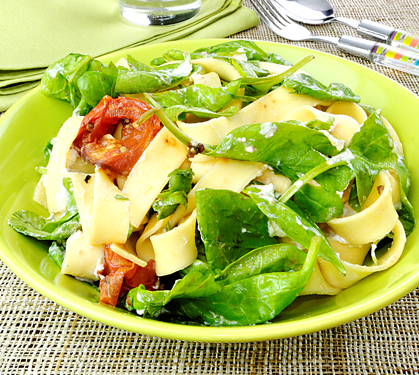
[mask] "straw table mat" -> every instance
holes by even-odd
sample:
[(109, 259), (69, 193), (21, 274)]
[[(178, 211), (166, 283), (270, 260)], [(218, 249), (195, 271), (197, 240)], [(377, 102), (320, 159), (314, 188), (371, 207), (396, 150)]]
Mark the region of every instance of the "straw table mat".
[[(328, 330), (292, 338), (251, 343), (235, 344), (197, 343), (162, 339), (128, 332), (104, 325), (78, 315), (48, 300), (19, 280), (4, 264), (0, 262), (0, 374), (40, 374), (250, 374), (419, 374), (419, 315), (419, 289), (380, 311), (351, 323)], [(331, 0), (338, 15), (359, 19), (366, 18), (379, 21), (418, 33), (419, 4), (417, 0), (348, 0), (344, 2)], [(331, 46), (307, 42), (293, 44), (335, 54), (363, 64), (397, 81), (415, 93), (419, 94), (419, 78), (370, 64), (364, 60), (338, 52)], [(284, 42), (261, 23), (258, 27), (233, 36), (239, 38)], [(353, 30), (337, 24), (312, 27), (313, 32), (329, 35), (355, 34)], [(244, 4), (251, 7), (246, 0)]]

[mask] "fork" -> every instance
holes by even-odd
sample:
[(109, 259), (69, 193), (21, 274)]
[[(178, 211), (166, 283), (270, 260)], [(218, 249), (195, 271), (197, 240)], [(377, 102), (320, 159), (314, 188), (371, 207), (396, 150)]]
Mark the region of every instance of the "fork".
[(285, 39), (293, 41), (315, 41), (327, 43), (335, 45), (341, 51), (365, 58), (377, 64), (395, 69), (419, 76), (419, 55), (405, 50), (390, 46), (385, 44), (351, 36), (342, 36), (339, 38), (335, 37), (323, 36), (313, 34), (305, 27), (292, 21), (289, 17), (272, 4), (271, 0), (249, 0), (261, 18), (273, 32)]

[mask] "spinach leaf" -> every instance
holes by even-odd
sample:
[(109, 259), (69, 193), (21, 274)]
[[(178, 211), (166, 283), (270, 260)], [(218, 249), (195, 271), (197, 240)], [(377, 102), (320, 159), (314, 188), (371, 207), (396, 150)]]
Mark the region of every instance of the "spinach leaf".
[(310, 278), (315, 264), (320, 242), (319, 237), (315, 237), (310, 246), (304, 265), (300, 271), (265, 273), (244, 279), (225, 286), (220, 292), (207, 297), (192, 299), (176, 299), (165, 307), (172, 312), (183, 315), (195, 320), (200, 320), (208, 324), (219, 326), (228, 325), (232, 326), (251, 325), (265, 322), (275, 317), (299, 295)]
[(354, 157), (350, 162), (351, 167), (354, 171), (356, 179), (357, 196), (361, 208), (366, 200), (371, 190), (376, 177), (380, 170), (397, 168), (398, 160), (397, 154), (393, 152), (395, 144), (388, 130), (384, 124), (378, 112), (374, 112), (360, 127), (358, 131), (353, 136), (348, 146)]
[(101, 99), (106, 95), (115, 96), (115, 86), (118, 74), (118, 68), (112, 63), (106, 66), (96, 60), (93, 60), (88, 71), (83, 74), (77, 81), (77, 85), (82, 99), (75, 111), (76, 114), (85, 115), (100, 102)]
[(416, 225), (416, 220), (415, 220), (413, 207), (403, 191), (401, 191), (401, 207), (397, 209), (397, 212), (399, 216), (399, 220), (400, 220), (404, 228), (407, 237), (408, 236), (413, 232), (413, 231)]
[(157, 219), (160, 220), (170, 216), (176, 209), (179, 204), (181, 204), (187, 209), (187, 195), (191, 189), (193, 173), (191, 168), (183, 170), (181, 169), (176, 169), (167, 176), (170, 177), (169, 183), (169, 187), (160, 194), (158, 196), (152, 207), (154, 211), (158, 212)]
[(308, 216), (293, 202), (289, 201), (285, 204), (275, 200), (272, 194), (267, 194), (265, 186), (254, 186), (246, 189), (246, 192), (257, 205), (259, 209), (283, 231), (290, 238), (305, 248), (308, 248), (313, 237), (318, 236), (322, 238), (319, 252), (319, 256), (333, 264), (340, 273), (345, 274), (345, 269), (339, 258), (332, 248), (324, 235), (312, 219)]
[(216, 278), (218, 281), (222, 281), (223, 285), (231, 284), (244, 279), (265, 273), (278, 272), (299, 271), (302, 267), (307, 254), (291, 245), (285, 244), (277, 244), (275, 245), (270, 245), (255, 249), (242, 256), (242, 257), (227, 266)]
[[(132, 290), (127, 294), (126, 307), (130, 310), (136, 309), (139, 313), (156, 317), (161, 313), (163, 306), (170, 310), (177, 310), (176, 306), (180, 306), (182, 311), (190, 306), (201, 305), (202, 301), (209, 302), (220, 294), (225, 293), (224, 289), (232, 284), (246, 283), (250, 279), (263, 274), (278, 275), (282, 272), (294, 271), (297, 275), (307, 262), (305, 253), (291, 245), (283, 244), (276, 244), (253, 250), (229, 265), (223, 272), (216, 276), (204, 262), (195, 262), (190, 268), (189, 272), (185, 274), (183, 278), (177, 281), (171, 290), (157, 291), (148, 291), (142, 286)], [(281, 280), (286, 290), (287, 282)], [(300, 280), (303, 284), (307, 280)]]
[(55, 143), (56, 137), (54, 137), (48, 141), (44, 147), (43, 151), (45, 159), (48, 164), (50, 157), (54, 143)]
[(332, 83), (327, 87), (311, 76), (303, 73), (297, 73), (286, 79), (286, 80), (283, 84), (286, 88), (293, 89), (299, 94), (306, 95), (322, 100), (329, 101), (349, 101), (358, 103), (360, 100), (359, 96), (353, 93), (351, 89), (340, 83)]
[(185, 80), (191, 74), (193, 69), (189, 54), (186, 54), (184, 61), (173, 66), (159, 69), (154, 69), (149, 67), (144, 68), (145, 64), (136, 66), (136, 68), (142, 68), (146, 70), (122, 71), (118, 75), (115, 88), (118, 93), (123, 94), (129, 94), (149, 92), (153, 92), (170, 88), (175, 87)]
[(230, 117), (237, 113), (237, 107), (233, 106), (227, 108), (219, 112), (215, 112), (208, 110), (204, 108), (192, 107), (184, 105), (177, 105), (173, 106), (163, 109), (169, 118), (173, 121), (178, 121), (176, 120), (184, 121), (186, 117), (186, 114), (192, 114), (198, 117), (203, 118), (211, 118), (226, 117)]
[(59, 240), (67, 238), (81, 227), (78, 214), (62, 223), (60, 226), (54, 226), (48, 231), (44, 230), (44, 227), (54, 222), (53, 220), (44, 218), (41, 216), (31, 211), (22, 210), (14, 213), (9, 220), (9, 224), (13, 229), (22, 234), (36, 238), (40, 240)]
[[(191, 59), (197, 59), (206, 57), (217, 58), (229, 58), (237, 54), (245, 54), (248, 62), (261, 61), (265, 61), (275, 63), (281, 65), (287, 65), (291, 66), (292, 64), (284, 59), (279, 55), (275, 53), (267, 53), (253, 42), (241, 40), (231, 41), (210, 47), (205, 47), (198, 49), (191, 53)], [(178, 61), (184, 59), (182, 51), (174, 49), (167, 51), (162, 57), (160, 57), (153, 59), (150, 64), (153, 66), (160, 66), (171, 61)]]
[(269, 236), (268, 225), (268, 220), (261, 212), (253, 201), (241, 194), (228, 190), (203, 189), (196, 192), (197, 217), (198, 225), (205, 247), (207, 260), (212, 269), (221, 270), (248, 252), (256, 248), (267, 245), (275, 244), (277, 241)]
[(193, 55), (198, 54), (215, 54), (219, 55), (230, 56), (236, 53), (245, 53), (248, 60), (255, 60), (264, 61), (268, 59), (269, 55), (259, 47), (257, 45), (255, 42), (243, 40), (235, 40), (219, 44), (214, 46), (201, 48), (194, 51)]
[(72, 53), (54, 63), (47, 68), (41, 80), (41, 90), (43, 94), (57, 98), (69, 101), (73, 107), (77, 106), (80, 100), (80, 94), (77, 87), (77, 81), (89, 68), (92, 58), (86, 55)]
[(36, 238), (40, 240), (62, 240), (67, 238), (72, 234), (81, 228), (77, 207), (71, 183), (71, 179), (64, 177), (63, 182), (66, 192), (66, 196), (67, 210), (66, 214), (59, 219), (54, 219), (53, 215), (49, 218), (45, 218), (31, 211), (22, 210), (14, 213), (9, 220), (9, 224), (13, 229), (22, 234)]
[(317, 223), (323, 223), (340, 216), (343, 212), (343, 204), (341, 195), (354, 176), (352, 169), (346, 166), (340, 166), (335, 168), (330, 169), (315, 177), (314, 181), (305, 184), (294, 194), (294, 202), (300, 207)]
[(241, 80), (242, 86), (251, 85), (254, 90), (259, 94), (266, 93), (281, 83), (313, 59), (313, 56), (308, 56), (287, 70), (281, 73), (261, 77), (254, 75), (247, 75)]
[(292, 66), (292, 64), (288, 61), (283, 58), (279, 55), (275, 53), (268, 53), (268, 57), (267, 62), (276, 63), (274, 64), (283, 65)]
[(131, 70), (133, 71), (137, 71), (141, 72), (143, 71), (150, 72), (154, 72), (152, 71), (156, 70), (146, 64), (143, 63), (137, 60), (130, 55), (127, 55), (127, 61)]
[(62, 264), (64, 260), (66, 247), (65, 248), (65, 244), (61, 241), (53, 241), (49, 248), (48, 249), (48, 254), (49, 256), (53, 261), (60, 269), (62, 268)]
[(400, 220), (405, 230), (407, 236), (411, 234), (416, 225), (416, 220), (415, 220), (413, 207), (407, 197), (410, 187), (410, 173), (407, 167), (406, 161), (403, 154), (402, 150), (400, 150), (398, 145), (395, 141), (394, 145), (394, 149), (398, 159), (396, 169), (400, 182), (401, 206), (397, 210)]
[(116, 79), (118, 74), (118, 70), (112, 63), (108, 66), (103, 65), (102, 63), (86, 55), (71, 53), (47, 68), (41, 81), (41, 90), (45, 95), (69, 101), (75, 110), (75, 114), (84, 115), (97, 105), (104, 95), (115, 96), (114, 90)]
[(364, 110), (367, 115), (368, 116), (370, 116), (374, 111), (375, 113), (376, 109), (374, 107), (360, 103), (357, 104)]
[(219, 292), (222, 286), (220, 283), (215, 282), (214, 278), (214, 274), (208, 272), (202, 273), (198, 271), (188, 272), (182, 279), (177, 280), (171, 290), (151, 291), (146, 290), (143, 285), (130, 290), (127, 295), (125, 307), (130, 311), (137, 310), (137, 313), (144, 314), (146, 313), (152, 316), (154, 316), (159, 313), (162, 307), (168, 304), (171, 300), (184, 297), (191, 298), (198, 298), (207, 296)]
[(207, 155), (217, 157), (224, 157), (232, 159), (261, 162), (267, 164), (279, 172), (293, 179), (301, 174), (305, 173), (326, 160), (325, 155), (334, 156), (340, 152), (331, 143), (327, 136), (321, 132), (306, 127), (301, 123), (293, 121), (287, 122), (269, 122), (242, 126), (233, 130), (225, 137), (221, 141), (215, 148), (206, 152)]
[(307, 122), (306, 121), (305, 126), (311, 129), (318, 130), (324, 130), (329, 132), (331, 128), (334, 124), (334, 118), (331, 116), (330, 115), (327, 121), (323, 121), (319, 119), (315, 119)]
[[(240, 80), (229, 83), (224, 87), (216, 88), (200, 84), (195, 85), (180, 89), (161, 93), (156, 93), (152, 95), (153, 99), (163, 107), (171, 120), (176, 121), (181, 113), (193, 113), (203, 117), (216, 117), (227, 114), (225, 110), (219, 114), (217, 112), (229, 104), (236, 95), (240, 87)], [(237, 110), (227, 112), (232, 116)]]

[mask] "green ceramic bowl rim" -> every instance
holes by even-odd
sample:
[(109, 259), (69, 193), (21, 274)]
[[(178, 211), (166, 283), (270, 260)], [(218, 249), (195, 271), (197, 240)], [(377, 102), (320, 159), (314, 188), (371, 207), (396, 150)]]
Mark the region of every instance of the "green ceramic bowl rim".
[[(419, 286), (419, 271), (404, 282), (373, 299), (366, 300), (365, 303), (357, 304), (349, 309), (345, 306), (329, 312), (295, 321), (288, 321), (262, 325), (239, 327), (217, 327), (182, 325), (162, 322), (131, 316), (122, 316), (120, 312), (98, 306), (92, 307), (91, 303), (80, 298), (66, 299), (61, 294), (55, 293), (49, 288), (49, 284), (31, 269), (16, 262), (7, 254), (10, 250), (7, 245), (0, 243), (0, 257), (4, 262), (17, 276), (44, 296), (78, 314), (109, 325), (118, 328), (143, 334), (171, 339), (205, 342), (245, 342), (275, 339), (295, 336), (331, 328), (358, 319), (374, 312), (394, 302)], [(373, 74), (400, 86), (410, 94), (416, 96), (403, 86), (387, 77), (364, 66), (333, 55), (306, 48), (277, 43), (253, 40), (269, 51), (269, 47), (284, 46), (337, 61), (343, 64), (347, 64), (361, 70), (365, 70), (369, 74)], [(172, 48), (181, 44), (186, 49), (188, 45), (212, 44), (221, 43), (229, 39), (204, 39), (202, 40), (188, 40), (162, 43), (153, 46)], [(5, 119), (20, 108), (29, 97), (41, 87), (32, 90), (11, 107), (0, 119), (0, 128)], [(147, 45), (106, 55), (99, 58), (108, 60), (118, 56), (151, 47)]]

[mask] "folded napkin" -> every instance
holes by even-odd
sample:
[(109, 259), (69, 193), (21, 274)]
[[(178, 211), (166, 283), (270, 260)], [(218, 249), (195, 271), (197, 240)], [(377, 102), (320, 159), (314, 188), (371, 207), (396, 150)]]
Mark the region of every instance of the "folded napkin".
[(259, 20), (255, 12), (240, 5), (242, 0), (202, 0), (202, 6), (199, 14), (190, 20), (175, 25), (142, 27), (133, 25), (122, 19), (119, 13), (118, 0), (48, 0), (38, 1), (15, 0), (0, 2), (0, 111), (4, 111), (27, 92), (38, 84), (44, 70), (52, 63), (72, 52), (86, 54), (96, 57), (112, 52), (145, 44), (181, 39), (214, 38), (225, 37), (257, 25)]

